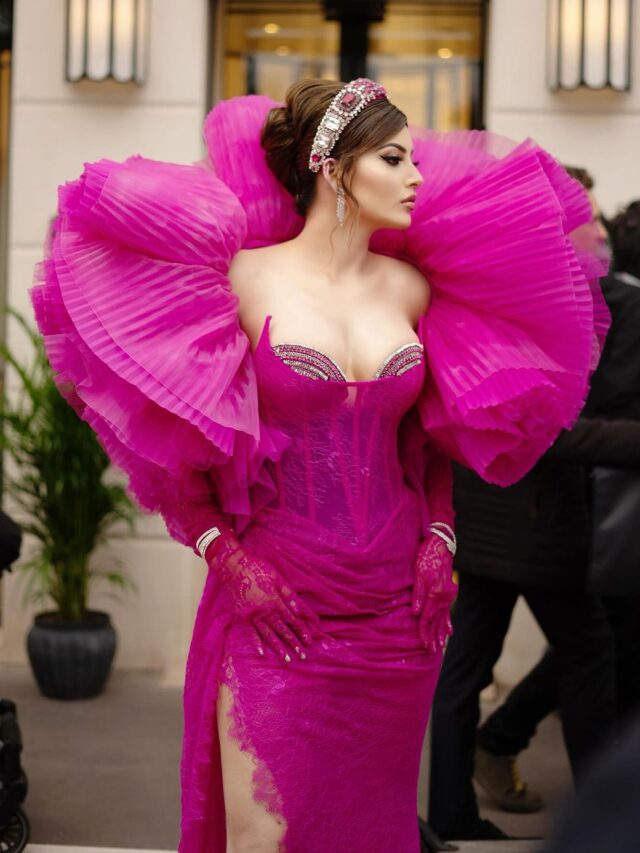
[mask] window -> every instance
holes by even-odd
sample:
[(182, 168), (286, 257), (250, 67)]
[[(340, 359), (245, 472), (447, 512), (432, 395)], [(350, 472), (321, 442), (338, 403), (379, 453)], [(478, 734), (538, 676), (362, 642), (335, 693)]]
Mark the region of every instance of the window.
[(481, 3), (465, 3), (394, 2), (389, 0), (384, 22), (370, 27), (369, 35), (368, 72), (392, 93), (394, 103), (407, 114), (412, 123), (445, 131), (471, 127), (478, 123), (475, 118), (479, 110), (478, 102), (480, 98), (483, 18)]
[(339, 80), (339, 23), (326, 22), (321, 2), (262, 3), (249, 0), (230, 0), (225, 6), (222, 22), (223, 52), (221, 98), (244, 94), (259, 93), (281, 100), (289, 85), (302, 77), (320, 77)]
[[(392, 94), (393, 100), (408, 116), (411, 123), (442, 130), (482, 126), (483, 51), (486, 0), (387, 0), (383, 22), (369, 24), (366, 62), (367, 74), (382, 83)], [(260, 93), (281, 101), (288, 86), (297, 79), (308, 76), (340, 79), (340, 22), (325, 20), (324, 4), (318, 0), (292, 0), (288, 2), (268, 2), (264, 0), (219, 0), (216, 7), (213, 100), (249, 93)]]

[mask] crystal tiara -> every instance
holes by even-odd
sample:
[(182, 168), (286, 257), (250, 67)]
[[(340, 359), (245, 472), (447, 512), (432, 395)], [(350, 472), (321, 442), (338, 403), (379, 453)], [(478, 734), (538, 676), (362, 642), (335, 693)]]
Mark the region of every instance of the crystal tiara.
[(309, 169), (313, 172), (318, 172), (321, 168), (323, 163), (329, 156), (344, 129), (369, 103), (387, 97), (386, 91), (382, 86), (367, 78), (357, 78), (344, 86), (333, 99), (324, 114), (317, 129), (311, 149), (309, 160)]

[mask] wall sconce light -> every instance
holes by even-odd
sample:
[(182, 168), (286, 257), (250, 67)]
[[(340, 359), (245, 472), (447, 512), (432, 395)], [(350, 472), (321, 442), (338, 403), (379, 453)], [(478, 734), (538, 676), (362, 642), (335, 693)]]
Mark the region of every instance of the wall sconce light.
[(629, 91), (631, 86), (632, 20), (633, 0), (548, 0), (548, 84), (551, 91), (571, 90), (581, 87), (596, 89), (610, 88), (619, 91)]
[(133, 82), (140, 84), (144, 82), (146, 59), (146, 33), (148, 14), (146, 0), (67, 0), (66, 31), (66, 78), (70, 83), (82, 80), (101, 81), (109, 79), (122, 83)]

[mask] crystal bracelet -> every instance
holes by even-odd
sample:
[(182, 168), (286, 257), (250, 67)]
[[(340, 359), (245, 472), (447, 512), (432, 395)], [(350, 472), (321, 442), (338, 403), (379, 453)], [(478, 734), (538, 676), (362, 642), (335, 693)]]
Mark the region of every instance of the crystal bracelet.
[(437, 522), (431, 522), (430, 528), (440, 528), (445, 530), (454, 541), (456, 541), (455, 533), (452, 527), (448, 523), (441, 522), (435, 521)]
[(204, 560), (207, 547), (218, 537), (222, 534), (218, 527), (212, 527), (205, 531), (198, 539), (196, 543), (196, 547)]
[(454, 557), (457, 549), (457, 545), (455, 540), (450, 538), (446, 533), (437, 528), (430, 526), (429, 529), (432, 533), (442, 539), (445, 543), (447, 548)]

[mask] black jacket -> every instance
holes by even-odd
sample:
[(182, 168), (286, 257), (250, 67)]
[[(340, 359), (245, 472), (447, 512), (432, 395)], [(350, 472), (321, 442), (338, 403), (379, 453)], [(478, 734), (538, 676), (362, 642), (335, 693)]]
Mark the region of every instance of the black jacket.
[(616, 274), (602, 280), (602, 290), (612, 315), (612, 323), (604, 348), (600, 364), (592, 379), (592, 388), (584, 412), (588, 416), (608, 418), (623, 418), (640, 420), (640, 280), (629, 276), (623, 277)]
[(583, 413), (572, 430), (563, 432), (550, 450), (524, 478), (514, 485), (505, 489), (485, 483), (474, 473), (459, 465), (454, 465), (454, 503), (458, 544), (455, 567), (458, 571), (549, 589), (581, 588), (585, 586), (590, 553), (589, 480), (588, 467), (594, 463), (640, 467), (640, 289), (611, 276), (602, 282), (604, 294), (612, 314), (612, 324), (598, 369), (592, 379), (592, 389)]

